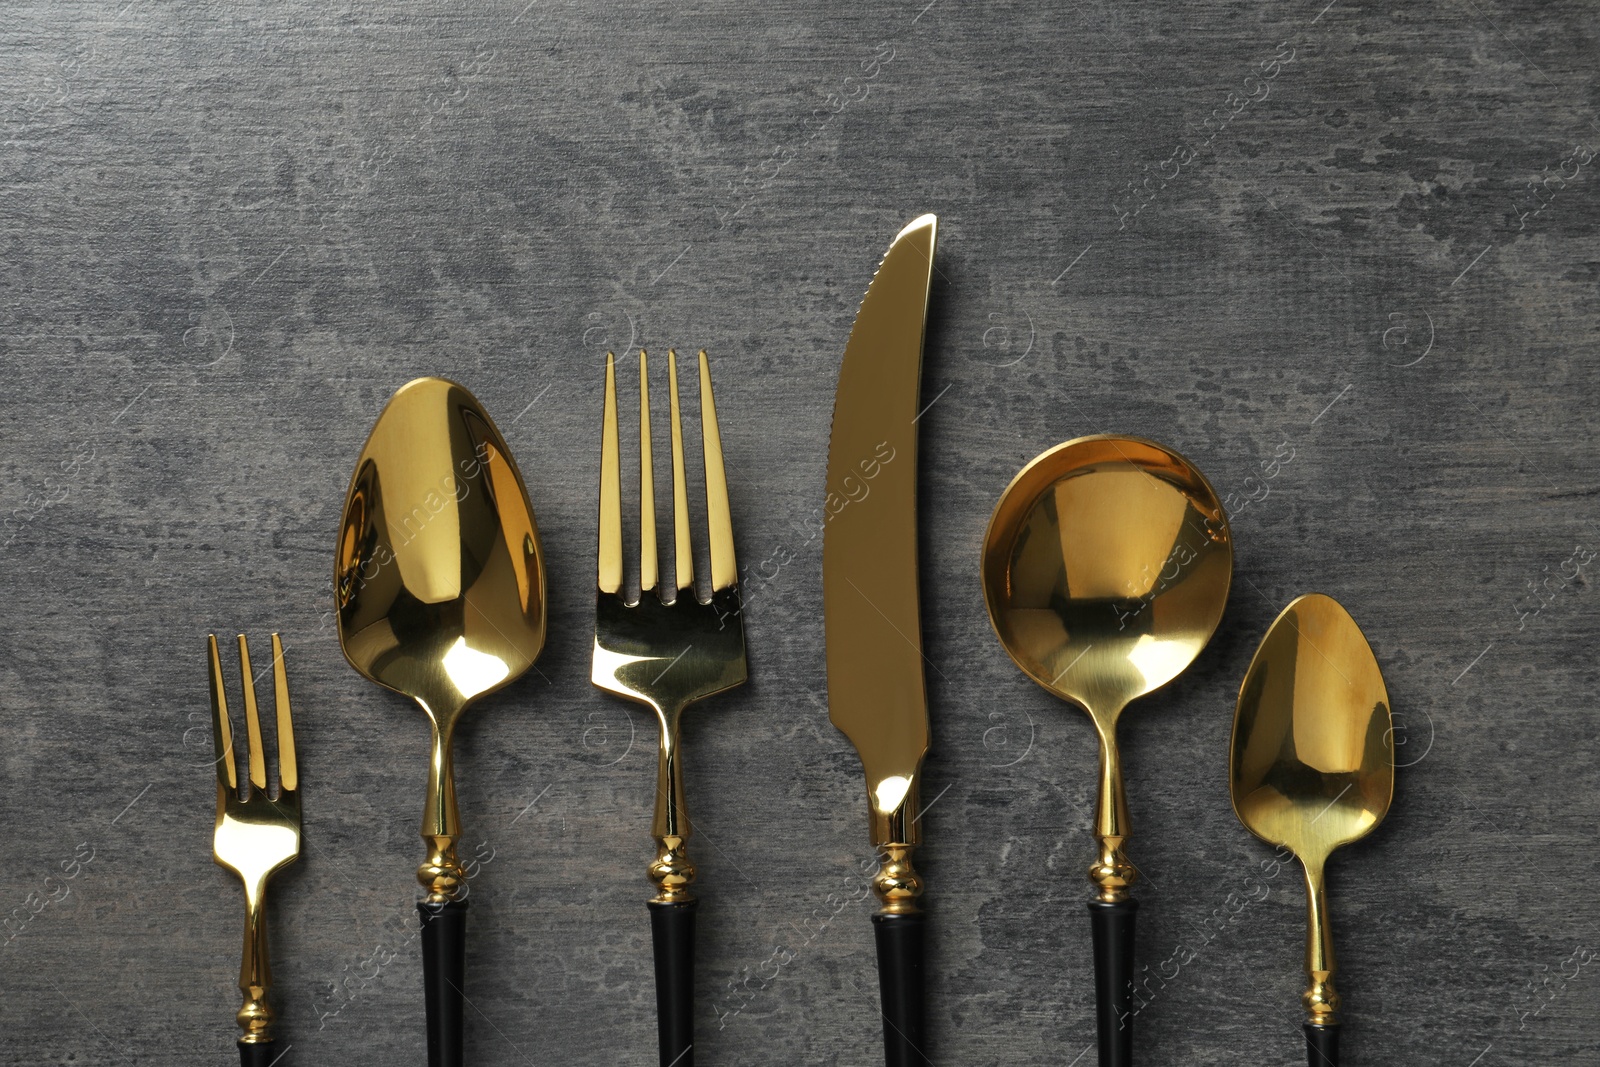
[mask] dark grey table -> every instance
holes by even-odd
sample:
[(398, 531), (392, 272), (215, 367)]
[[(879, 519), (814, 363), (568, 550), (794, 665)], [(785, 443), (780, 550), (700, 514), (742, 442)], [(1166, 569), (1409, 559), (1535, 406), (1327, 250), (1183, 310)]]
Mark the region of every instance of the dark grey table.
[(475, 877), (469, 1051), (478, 1064), (653, 1064), (654, 1011), (645, 903), (653, 761), (651, 725), (587, 683), (603, 353), (705, 346), (714, 357), (739, 550), (747, 566), (793, 553), (772, 578), (749, 581), (750, 685), (688, 716), (688, 786), (701, 874), (700, 1062), (871, 1065), (881, 1055), (872, 948), (858, 865), (868, 850), (859, 764), (825, 716), (818, 544), (806, 523), (820, 501), (836, 365), (869, 274), (896, 228), (925, 210), (943, 220), (922, 418), (926, 644), (935, 735), (925, 819), (937, 1064), (1082, 1066), (1093, 1062), (1086, 900), (1094, 750), (1088, 721), (1024, 679), (993, 641), (976, 581), (979, 540), (996, 496), (1020, 464), (1058, 440), (1101, 430), (1153, 436), (1189, 455), (1228, 497), (1239, 549), (1233, 598), (1219, 635), (1191, 671), (1124, 721), (1135, 860), (1143, 868), (1141, 1058), (1148, 1064), (1297, 1064), (1304, 901), (1294, 868), (1245, 884), (1272, 854), (1237, 825), (1224, 786), (1235, 687), (1261, 634), (1289, 598), (1312, 589), (1338, 596), (1366, 629), (1385, 671), (1403, 744), (1396, 808), (1379, 832), (1335, 860), (1331, 895), (1350, 1064), (1598, 1064), (1600, 770), (1596, 761), (1596, 291), (1600, 278), (1596, 21), (1583, 2), (1035, 4), (756, 4), (10, 2), (0, 17), (0, 265), (3, 782), (0, 905), (16, 916), (0, 955), (0, 1062), (231, 1063), (242, 895), (212, 860), (203, 635), (284, 631), (299, 718), (306, 818), (304, 857), (275, 883), (272, 935), (281, 1030), (301, 1065), (422, 1062), (414, 874), (426, 739), (422, 717), (344, 665), (329, 615), (333, 536), (352, 461), (385, 398), (411, 376), (439, 373), (470, 385), (499, 421), (527, 477), (549, 558), (552, 636), (536, 673), (478, 707), (459, 736), (461, 801)]

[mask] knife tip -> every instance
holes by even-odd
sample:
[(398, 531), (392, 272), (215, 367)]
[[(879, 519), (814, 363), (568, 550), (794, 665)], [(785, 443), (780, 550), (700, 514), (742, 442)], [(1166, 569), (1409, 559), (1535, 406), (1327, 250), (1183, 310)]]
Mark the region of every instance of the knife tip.
[(897, 235), (896, 242), (922, 229), (936, 231), (938, 219), (934, 213), (925, 213), (907, 224)]

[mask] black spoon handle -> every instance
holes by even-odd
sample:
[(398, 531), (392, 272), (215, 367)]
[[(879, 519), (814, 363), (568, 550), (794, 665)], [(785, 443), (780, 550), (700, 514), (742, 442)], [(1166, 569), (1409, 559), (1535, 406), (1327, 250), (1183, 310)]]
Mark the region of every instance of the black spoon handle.
[(277, 1053), (275, 1041), (269, 1040), (262, 1042), (238, 1044), (241, 1067), (272, 1067), (277, 1061)]
[(693, 1001), (695, 917), (698, 899), (673, 902), (650, 901), (658, 1022), (659, 1055), (661, 1067), (693, 1067)]
[(925, 914), (918, 912), (906, 914), (873, 914), (880, 984), (881, 1010), (884, 1019), (885, 1067), (922, 1067), (930, 1062), (924, 1051), (926, 1043), (924, 996), (925, 978), (924, 934)]
[(1096, 900), (1088, 903), (1091, 918), (1095, 963), (1099, 1067), (1131, 1067), (1133, 1014), (1131, 993), (1134, 974), (1135, 919), (1138, 905), (1136, 900), (1125, 899), (1113, 902)]
[(1321, 1026), (1308, 1023), (1303, 1026), (1306, 1039), (1308, 1063), (1309, 1067), (1339, 1067), (1339, 1026)]
[(418, 902), (418, 910), (421, 918), (429, 1067), (463, 1067), (465, 939), (468, 900), (456, 900), (443, 903)]

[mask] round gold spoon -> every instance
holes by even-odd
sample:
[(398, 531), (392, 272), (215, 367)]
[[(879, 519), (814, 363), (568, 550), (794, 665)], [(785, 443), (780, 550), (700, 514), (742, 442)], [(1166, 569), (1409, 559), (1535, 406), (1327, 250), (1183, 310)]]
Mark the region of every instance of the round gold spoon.
[(1137, 873), (1122, 851), (1130, 830), (1115, 733), (1118, 718), (1127, 703), (1167, 683), (1189, 665), (1207, 643), (1224, 611), (1231, 579), (1232, 544), (1226, 517), (1210, 484), (1185, 458), (1159, 444), (1131, 437), (1100, 435), (1065, 442), (1035, 458), (1015, 477), (998, 502), (984, 540), (982, 574), (988, 616), (1003, 646), (1027, 675), (1054, 694), (1081, 707), (1090, 716), (1099, 739), (1098, 858), (1088, 871), (1099, 897), (1090, 903), (1095, 944), (1098, 1023), (1101, 1067), (1127, 1067), (1131, 1060), (1130, 986), (1133, 975), (1134, 902), (1127, 892)]
[(512, 681), (533, 664), (546, 638), (543, 555), (524, 483), (498, 430), (477, 400), (459, 384), (423, 377), (400, 388), (381, 413), (358, 460), (347, 494), (336, 554), (335, 581), (339, 639), (346, 658), (366, 678), (417, 701), (431, 723), (432, 747), (422, 832), (429, 856), (416, 873), (427, 893), (421, 903), (430, 1064), (445, 1067), (461, 1063), (466, 874), (455, 851), (460, 832), (451, 753), (452, 730), (470, 702)]
[(1292, 849), (1305, 869), (1309, 911), (1306, 963), (1310, 985), (1302, 1000), (1308, 1015), (1305, 1027), (1310, 1067), (1338, 1067), (1338, 997), (1331, 984), (1335, 966), (1327, 915), (1324, 870), (1330, 852), (1369, 834), (1385, 816), (1393, 796), (1394, 756), (1391, 711), (1380, 669), (1361, 630), (1340, 603), (1320, 594), (1307, 594), (1289, 604), (1267, 632), (1250, 665), (1239, 694), (1231, 745), (1229, 782), (1234, 810), (1245, 827), (1267, 843)]

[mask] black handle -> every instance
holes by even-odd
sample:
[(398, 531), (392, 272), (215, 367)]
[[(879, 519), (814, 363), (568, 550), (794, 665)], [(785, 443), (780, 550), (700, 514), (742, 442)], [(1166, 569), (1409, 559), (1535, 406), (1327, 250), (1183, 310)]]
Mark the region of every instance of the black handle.
[(695, 915), (699, 900), (692, 899), (678, 902), (649, 902), (653, 942), (658, 1026), (660, 1067), (693, 1067), (693, 1003)]
[(1303, 1026), (1306, 1039), (1308, 1063), (1309, 1067), (1339, 1067), (1339, 1026), (1320, 1026), (1308, 1023)]
[(429, 1067), (463, 1067), (465, 938), (468, 900), (457, 900), (443, 903), (418, 902), (418, 909), (421, 919)]
[(1100, 1067), (1131, 1067), (1133, 1014), (1131, 993), (1134, 974), (1135, 919), (1138, 905), (1134, 899), (1112, 902), (1096, 900), (1088, 903), (1091, 918), (1095, 965), (1099, 1060)]
[(238, 1043), (241, 1067), (272, 1067), (277, 1060), (277, 1052), (274, 1041), (270, 1040), (264, 1042), (252, 1043)]
[(925, 917), (924, 913), (886, 914), (873, 914), (878, 962), (881, 1004), (884, 1026), (886, 1067), (920, 1067), (931, 1062), (926, 1053), (924, 995), (925, 977), (924, 935)]

